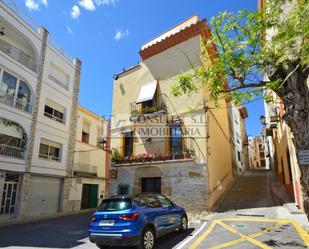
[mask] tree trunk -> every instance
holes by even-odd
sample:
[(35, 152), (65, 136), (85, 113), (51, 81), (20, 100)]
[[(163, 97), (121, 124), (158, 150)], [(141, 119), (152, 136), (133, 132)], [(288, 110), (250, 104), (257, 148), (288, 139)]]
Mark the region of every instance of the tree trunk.
[[(298, 156), (299, 151), (305, 150), (309, 150), (309, 107), (308, 70), (304, 70), (303, 68), (299, 67), (296, 71), (292, 73), (282, 87), (278, 90), (276, 92), (281, 98), (283, 102), (285, 111), (284, 118), (288, 126), (290, 127), (294, 137), (294, 144), (296, 149), (297, 157), (299, 163)], [(299, 164), (301, 175), (300, 181), (302, 186), (303, 198), (303, 203), (304, 209), (309, 221), (309, 165), (301, 165)], [(276, 73), (271, 76), (271, 79), (284, 79), (296, 68), (295, 65), (290, 65), (289, 68), (281, 68), (276, 71)]]

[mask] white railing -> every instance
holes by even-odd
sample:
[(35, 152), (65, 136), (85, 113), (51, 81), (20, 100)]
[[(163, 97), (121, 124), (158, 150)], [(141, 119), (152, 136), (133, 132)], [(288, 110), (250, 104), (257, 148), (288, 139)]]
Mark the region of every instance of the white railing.
[(48, 77), (48, 78), (54, 82), (67, 90), (68, 90), (68, 86), (59, 80), (55, 77), (53, 75), (49, 74)]
[(22, 51), (5, 41), (1, 39), (0, 40), (0, 49), (1, 51), (20, 63), (25, 66), (31, 70), (35, 72), (37, 72), (37, 68), (38, 68), (33, 59), (25, 55)]
[(14, 95), (5, 94), (7, 93), (0, 92), (0, 102), (26, 112), (31, 112), (31, 107), (30, 103), (26, 101), (23, 99), (17, 97), (16, 99)]
[(61, 162), (61, 157), (55, 157), (50, 155), (44, 154), (39, 154), (39, 158), (40, 158), (53, 161)]
[(82, 163), (75, 163), (74, 167), (74, 171), (78, 173), (85, 173), (94, 175), (98, 175), (97, 174), (98, 167), (93, 165)]
[(61, 123), (64, 123), (64, 119), (62, 119), (52, 115), (52, 114), (45, 112), (44, 111), (44, 116), (45, 116), (54, 120)]
[(15, 158), (24, 159), (25, 151), (24, 149), (7, 145), (5, 144), (0, 144), (0, 155), (2, 156), (11, 157)]

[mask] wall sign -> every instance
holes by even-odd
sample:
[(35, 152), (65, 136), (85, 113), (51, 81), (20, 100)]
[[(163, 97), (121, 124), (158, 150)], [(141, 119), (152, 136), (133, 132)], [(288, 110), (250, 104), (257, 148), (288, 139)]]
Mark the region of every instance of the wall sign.
[(298, 154), (299, 164), (302, 165), (306, 165), (308, 164), (309, 166), (309, 150), (301, 150), (301, 152), (300, 150)]

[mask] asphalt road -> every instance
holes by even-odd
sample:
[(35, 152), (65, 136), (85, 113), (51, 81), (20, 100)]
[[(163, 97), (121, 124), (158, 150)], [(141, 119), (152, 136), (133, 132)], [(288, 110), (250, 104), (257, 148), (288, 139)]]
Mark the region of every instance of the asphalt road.
[[(97, 248), (94, 244), (89, 241), (87, 232), (91, 214), (88, 213), (82, 214), (73, 215), (47, 220), (24, 224), (15, 225), (7, 227), (0, 228), (0, 248), (18, 248), (22, 249), (29, 248), (76, 248), (80, 249), (85, 248)], [(157, 249), (165, 249), (174, 247), (193, 233), (196, 228), (190, 228), (187, 233), (173, 233), (164, 237), (160, 238), (157, 244)], [(121, 249), (118, 247), (111, 247), (111, 249)], [(131, 249), (128, 246), (127, 249)]]

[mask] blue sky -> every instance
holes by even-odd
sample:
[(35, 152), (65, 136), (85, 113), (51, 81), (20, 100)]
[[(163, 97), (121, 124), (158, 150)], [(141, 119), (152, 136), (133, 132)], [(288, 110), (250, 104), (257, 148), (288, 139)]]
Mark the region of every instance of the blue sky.
[[(256, 10), (257, 6), (257, 0), (246, 1), (242, 0), (64, 0), (15, 0), (16, 4), (26, 13), (32, 17), (36, 22), (44, 26), (51, 33), (51, 37), (71, 56), (80, 58), (83, 62), (79, 103), (100, 115), (111, 113), (113, 80), (112, 76), (126, 68), (137, 63), (140, 59), (138, 52), (142, 44), (192, 15), (198, 15), (202, 18), (209, 19), (220, 11), (236, 11), (244, 8)], [(259, 135), (261, 127), (258, 118), (263, 112), (262, 101), (257, 101), (248, 105), (249, 115), (247, 122), (248, 134)]]

